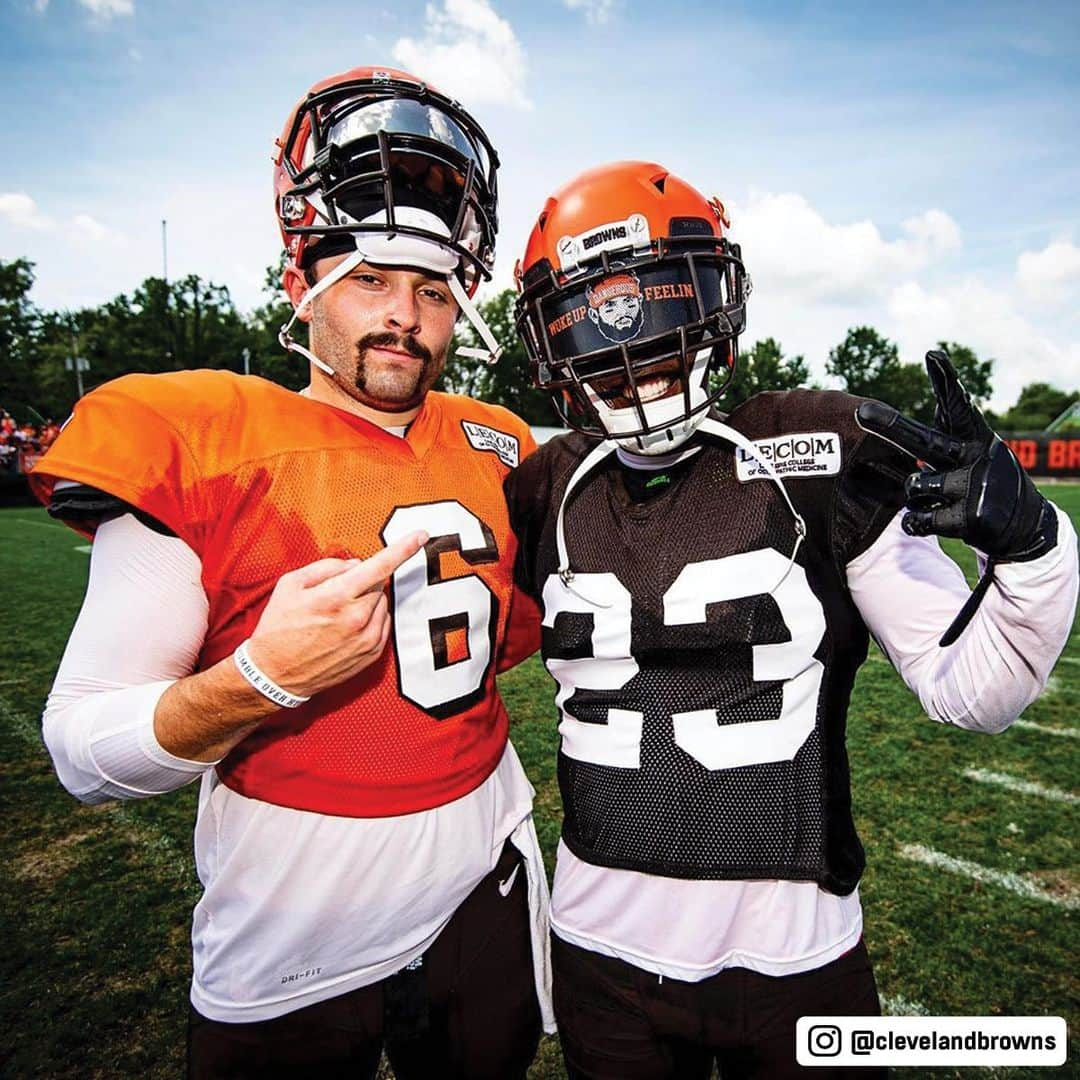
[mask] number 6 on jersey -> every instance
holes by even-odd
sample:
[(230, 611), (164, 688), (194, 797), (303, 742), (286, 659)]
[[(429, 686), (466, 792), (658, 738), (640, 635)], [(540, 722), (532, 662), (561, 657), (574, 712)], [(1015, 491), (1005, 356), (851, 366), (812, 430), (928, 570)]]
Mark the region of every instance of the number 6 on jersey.
[[(439, 554), (455, 550), (470, 566), (498, 562), (498, 553), (493, 533), (478, 517), (455, 500), (396, 508), (381, 533), (386, 545), (417, 530), (426, 530), (431, 537), (425, 547), (400, 565), (393, 575), (391, 602), (394, 641), (402, 696), (438, 719), (444, 719), (480, 700), (493, 655), (499, 601), (477, 574), (443, 580)], [(464, 657), (454, 660), (448, 642), (453, 634), (465, 637)]]

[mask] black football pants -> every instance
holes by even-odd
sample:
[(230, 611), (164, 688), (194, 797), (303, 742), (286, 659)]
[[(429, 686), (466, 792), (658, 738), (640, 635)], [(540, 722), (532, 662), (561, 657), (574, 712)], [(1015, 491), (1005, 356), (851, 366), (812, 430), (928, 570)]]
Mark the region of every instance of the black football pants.
[(625, 962), (570, 945), (552, 935), (555, 1013), (570, 1080), (707, 1080), (716, 1061), (722, 1080), (779, 1080), (800, 1075), (815, 1080), (884, 1077), (885, 1069), (800, 1068), (795, 1062), (795, 1026), (802, 1015), (880, 1015), (880, 1006), (868, 955), (862, 942), (844, 956), (816, 970), (777, 978), (741, 968), (730, 969), (697, 983), (660, 978)]
[[(518, 851), (507, 842), (496, 868), (475, 887), (425, 954), (420, 967), (399, 972), (377, 983), (267, 1021), (239, 1024), (210, 1021), (191, 1009), (188, 1032), (188, 1075), (191, 1080), (317, 1077), (321, 1080), (374, 1078), (384, 1045), (397, 1080), (512, 1080), (523, 1077), (536, 1052), (542, 1027), (533, 976), (525, 869)], [(514, 873), (514, 881), (505, 898), (498, 886)]]

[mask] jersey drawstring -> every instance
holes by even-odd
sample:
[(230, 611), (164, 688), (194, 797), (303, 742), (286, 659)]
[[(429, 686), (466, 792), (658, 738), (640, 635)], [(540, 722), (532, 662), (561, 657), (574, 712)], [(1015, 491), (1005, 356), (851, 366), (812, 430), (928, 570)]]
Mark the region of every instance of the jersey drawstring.
[(771, 588), (765, 592), (771, 595), (783, 584), (795, 563), (799, 549), (807, 534), (807, 529), (805, 521), (795, 508), (783, 482), (771, 463), (760, 452), (753, 442), (741, 433), (724, 423), (711, 417), (706, 417), (700, 424), (699, 429), (736, 445), (762, 466), (770, 478), (778, 487), (786, 504), (794, 518), (796, 539), (785, 570)]
[(574, 586), (575, 575), (570, 567), (564, 532), (564, 517), (570, 494), (576, 485), (597, 465), (618, 448), (613, 440), (604, 440), (597, 444), (578, 465), (567, 484), (558, 511), (556, 526), (556, 541), (559, 560), (558, 576), (564, 587), (593, 607), (609, 608), (611, 604), (596, 600), (586, 595)]
[[(560, 502), (556, 523), (556, 542), (559, 561), (557, 575), (566, 589), (593, 607), (608, 608), (611, 604), (593, 599), (583, 592), (579, 583), (575, 586), (576, 576), (571, 568), (565, 539), (564, 520), (571, 493), (584, 477), (609, 455), (618, 449), (618, 443), (609, 439), (599, 442), (581, 461), (569, 479)], [(753, 442), (732, 427), (707, 416), (701, 423), (698, 429), (737, 446), (758, 462), (778, 488), (795, 521), (796, 540), (784, 571), (775, 583), (765, 592), (770, 596), (783, 584), (795, 563), (799, 549), (807, 534), (806, 522), (796, 509), (779, 475), (769, 461), (762, 456)]]

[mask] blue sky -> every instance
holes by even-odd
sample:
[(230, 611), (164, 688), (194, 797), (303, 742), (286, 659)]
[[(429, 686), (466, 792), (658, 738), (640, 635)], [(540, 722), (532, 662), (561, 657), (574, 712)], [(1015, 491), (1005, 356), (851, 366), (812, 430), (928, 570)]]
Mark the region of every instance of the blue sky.
[(775, 335), (788, 352), (802, 352), (820, 378), (827, 352), (853, 324), (870, 323), (899, 342), (905, 359), (916, 360), (941, 337), (963, 341), (997, 360), (994, 403), (1007, 406), (1024, 383), (1042, 378), (1068, 389), (1080, 383), (1080, 5), (696, 3), (646, 0), (324, 0), (178, 4), (149, 0), (0, 0), (0, 47), (9, 157), (0, 186), (0, 257), (29, 256), (37, 263), (36, 301), (50, 308), (98, 303), (161, 271), (160, 220), (169, 220), (169, 275), (195, 272), (228, 286), (241, 308), (258, 304), (264, 271), (278, 250), (270, 192), (270, 146), (294, 101), (319, 77), (365, 62), (403, 65), (459, 97), (486, 126), (502, 158), (498, 282), (504, 284), (546, 194), (584, 168), (621, 157), (654, 159), (726, 203), (755, 281), (747, 340)]

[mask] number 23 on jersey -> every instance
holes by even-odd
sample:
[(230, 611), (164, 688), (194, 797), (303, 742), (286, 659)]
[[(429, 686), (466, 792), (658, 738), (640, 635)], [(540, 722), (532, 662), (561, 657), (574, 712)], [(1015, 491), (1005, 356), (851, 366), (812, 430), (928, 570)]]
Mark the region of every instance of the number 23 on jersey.
[[(691, 626), (706, 623), (708, 605), (762, 594), (761, 582), (781, 582), (771, 592), (790, 635), (790, 641), (752, 646), (753, 680), (782, 682), (782, 703), (777, 717), (753, 722), (727, 722), (722, 702), (717, 708), (680, 711), (678, 701), (670, 701), (674, 743), (708, 770), (717, 770), (792, 759), (813, 731), (824, 668), (814, 655), (827, 629), (823, 607), (809, 585), (804, 568), (770, 547), (686, 565), (663, 596), (663, 619), (665, 626)], [(623, 688), (640, 670), (631, 652), (632, 595), (613, 573), (578, 573), (569, 588), (553, 573), (543, 588), (544, 627), (553, 628), (560, 612), (592, 615), (589, 656), (568, 659), (548, 658), (545, 664), (560, 686), (555, 700), (561, 714), (562, 751), (573, 759), (627, 770), (639, 768), (644, 716), (640, 711), (610, 707), (604, 724), (580, 721), (565, 708), (576, 690), (613, 691)]]

